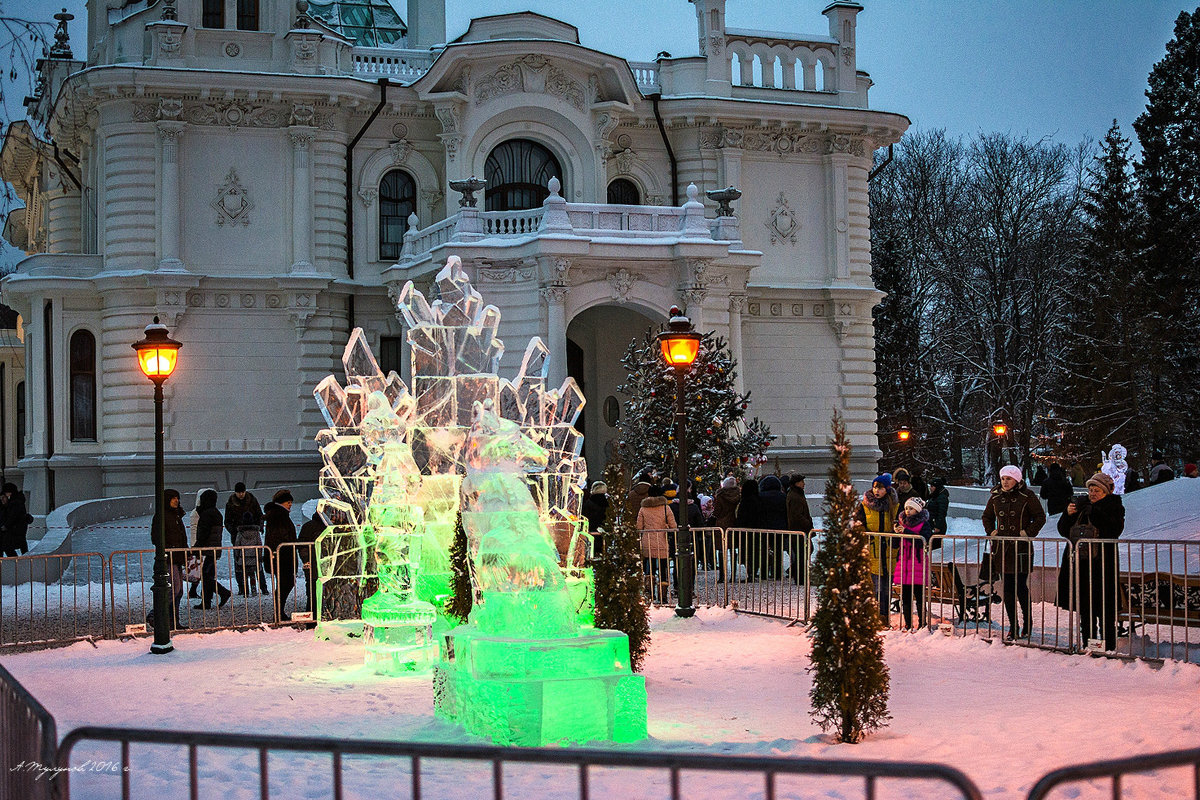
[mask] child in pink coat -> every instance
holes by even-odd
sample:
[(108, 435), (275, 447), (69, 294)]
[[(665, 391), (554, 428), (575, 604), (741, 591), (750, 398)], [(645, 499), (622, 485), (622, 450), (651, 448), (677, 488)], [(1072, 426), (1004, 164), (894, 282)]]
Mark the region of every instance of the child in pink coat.
[(908, 498), (895, 524), (896, 533), (905, 535), (899, 546), (899, 555), (894, 569), (893, 582), (901, 586), (901, 606), (905, 629), (912, 630), (912, 607), (915, 600), (917, 612), (917, 629), (924, 625), (923, 589), (925, 568), (924, 559), (924, 546), (931, 534), (929, 513), (924, 509), (925, 503), (919, 497)]

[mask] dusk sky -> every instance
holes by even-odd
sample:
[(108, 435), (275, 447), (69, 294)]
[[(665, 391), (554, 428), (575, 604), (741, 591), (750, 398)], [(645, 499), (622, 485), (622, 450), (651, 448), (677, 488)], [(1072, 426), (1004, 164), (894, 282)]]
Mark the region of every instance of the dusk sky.
[[(871, 107), (905, 114), (920, 128), (944, 127), (955, 136), (985, 131), (1007, 131), (1036, 138), (1051, 136), (1064, 144), (1102, 136), (1115, 117), (1128, 137), (1133, 138), (1131, 123), (1144, 107), (1147, 74), (1162, 56), (1179, 11), (1195, 9), (1179, 2), (1087, 0), (861, 0), (866, 9), (859, 15), (858, 67), (872, 74)], [(572, 0), (448, 0), (446, 29), (451, 39), (462, 33), (471, 17), (529, 9), (577, 25), (584, 45), (636, 60), (652, 60), (661, 49), (680, 56), (697, 53), (694, 7), (685, 0), (648, 0), (587, 4)], [(821, 11), (827, 0), (728, 0), (727, 17), (730, 27), (765, 29), (802, 35), (828, 33)], [(4, 0), (4, 12), (50, 18), (62, 0)], [(66, 4), (77, 17), (71, 33), (77, 56), (84, 48), (83, 2), (72, 0)], [(392, 0), (404, 17), (407, 7), (403, 0)]]

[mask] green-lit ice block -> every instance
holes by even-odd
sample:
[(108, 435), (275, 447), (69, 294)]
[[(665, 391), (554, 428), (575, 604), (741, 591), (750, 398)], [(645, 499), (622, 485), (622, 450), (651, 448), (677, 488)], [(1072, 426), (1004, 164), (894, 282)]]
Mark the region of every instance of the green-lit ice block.
[(586, 628), (571, 636), (541, 639), (486, 635), (473, 625), (466, 625), (444, 634), (440, 658), (434, 669), (435, 713), (501, 745), (534, 746), (577, 744), (599, 741), (634, 742), (647, 737), (647, 700), (644, 678), (631, 672), (627, 636), (621, 632)]
[(363, 633), (366, 646), (365, 664), (379, 674), (400, 674), (429, 669), (437, 659), (437, 643), (433, 636), (433, 626), (437, 617), (432, 606), (421, 601), (415, 601), (396, 607), (386, 607), (376, 599), (387, 596), (375, 594), (363, 603)]

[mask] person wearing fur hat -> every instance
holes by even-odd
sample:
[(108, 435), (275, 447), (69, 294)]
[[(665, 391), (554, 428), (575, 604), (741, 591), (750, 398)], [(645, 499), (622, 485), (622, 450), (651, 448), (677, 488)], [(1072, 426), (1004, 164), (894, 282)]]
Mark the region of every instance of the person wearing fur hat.
[[(1028, 638), (1031, 633), (1031, 607), (1028, 579), (1031, 568), (1032, 548), (1028, 542), (1016, 540), (1030, 539), (1039, 535), (1047, 517), (1042, 505), (1036, 494), (1025, 485), (1022, 472), (1017, 466), (1009, 465), (1000, 469), (1000, 486), (993, 488), (982, 517), (982, 524), (987, 535), (1002, 538), (992, 546), (993, 563), (997, 564), (1004, 580), (1003, 600), (1009, 627), (1005, 639)], [(1023, 622), (1018, 632), (1017, 603), (1021, 608)]]
[(276, 590), (277, 605), (280, 621), (290, 621), (290, 615), (284, 611), (285, 604), (295, 585), (296, 573), (296, 548), (292, 547), (280, 549), (282, 544), (297, 542), (297, 531), (290, 517), (290, 513), (293, 503), (293, 496), (287, 489), (281, 489), (275, 493), (271, 502), (264, 508), (265, 530), (265, 545), (279, 565)]
[[(736, 478), (730, 474), (723, 479), (713, 499), (713, 524), (722, 529), (721, 552), (717, 560), (718, 582), (725, 581), (726, 560), (737, 561), (736, 550), (730, 550), (730, 541), (724, 531), (736, 527), (736, 517), (741, 498), (741, 492)], [(732, 575), (736, 577), (736, 563), (732, 569)]]
[[(1099, 471), (1087, 481), (1087, 497), (1073, 499), (1059, 519), (1058, 532), (1075, 547), (1078, 576), (1079, 595), (1077, 602), (1083, 648), (1097, 635), (1097, 625), (1104, 642), (1105, 650), (1116, 650), (1116, 615), (1119, 560), (1115, 542), (1123, 532), (1125, 521), (1125, 510), (1120, 496), (1115, 494), (1113, 478)], [(1069, 550), (1064, 553), (1059, 575), (1057, 606), (1071, 609), (1071, 578)], [(1095, 533), (1087, 538), (1080, 538), (1077, 525), (1090, 525)]]
[(865, 492), (855, 510), (852, 524), (868, 535), (872, 575), (876, 590), (880, 616), (885, 627), (890, 626), (890, 608), (893, 570), (896, 562), (897, 551), (890, 536), (893, 532), (899, 506), (896, 490), (892, 486), (892, 475), (885, 472), (875, 478), (870, 489)]
[[(905, 630), (914, 630), (924, 626), (924, 546), (931, 536), (931, 525), (929, 512), (925, 508), (925, 502), (918, 497), (911, 497), (906, 501), (894, 527), (895, 533), (903, 535), (898, 548), (899, 552), (893, 574), (893, 582), (901, 586), (901, 608)], [(917, 611), (917, 627), (912, 626), (912, 606), (915, 600)]]

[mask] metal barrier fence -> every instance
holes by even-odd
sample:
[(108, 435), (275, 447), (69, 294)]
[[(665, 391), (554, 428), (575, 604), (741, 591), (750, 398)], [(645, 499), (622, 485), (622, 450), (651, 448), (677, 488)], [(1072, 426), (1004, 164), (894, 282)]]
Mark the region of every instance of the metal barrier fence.
[[(1168, 752), (1069, 766), (1052, 771), (1041, 778), (1028, 793), (1027, 800), (1043, 800), (1056, 788), (1098, 779), (1108, 779), (1111, 800), (1120, 800), (1123, 796), (1123, 779), (1128, 776), (1174, 768), (1191, 767), (1190, 776), (1184, 777), (1186, 783), (1180, 782), (1169, 796), (1181, 800), (1190, 794), (1193, 800), (1200, 800), (1200, 748)], [(1077, 787), (1069, 796), (1078, 796), (1080, 791)]]
[[(0, 558), (0, 570), (13, 577), (13, 582), (0, 584), (0, 647), (24, 646), (63, 643), (109, 636), (107, 593), (109, 583), (107, 561), (98, 552), (72, 554), (31, 555)], [(68, 572), (83, 575), (84, 583), (62, 581), (58, 577)]]
[(51, 797), (52, 782), (48, 779), (43, 769), (52, 769), (57, 762), (57, 733), (54, 718), (4, 667), (0, 665), (0, 797), (39, 800)]
[[(110, 761), (120, 776), (122, 799), (131, 798), (138, 766), (132, 758), (132, 744), (154, 746), (155, 759), (162, 760), (161, 745), (186, 746), (189, 797), (209, 796), (201, 790), (200, 747), (249, 751), (257, 755), (257, 775), (249, 762), (234, 771), (257, 781), (259, 798), (296, 796), (301, 785), (308, 796), (315, 788), (309, 772), (291, 787), (269, 770), (270, 759), (289, 752), (328, 756), (329, 797), (343, 800), (347, 757), (378, 757), (408, 759), (407, 770), (388, 769), (387, 785), (408, 784), (414, 800), (421, 798), (428, 786), (454, 786), (460, 794), (472, 775), (462, 762), (485, 764), (486, 792), (471, 787), (472, 796), (502, 800), (507, 797), (537, 797), (539, 787), (561, 796), (563, 780), (574, 782), (578, 798), (623, 796), (620, 770), (653, 771), (655, 778), (639, 775), (639, 786), (663, 785), (673, 800), (685, 797), (721, 797), (706, 777), (714, 773), (734, 773), (748, 778), (731, 796), (741, 797), (761, 791), (766, 800), (773, 800), (793, 782), (809, 777), (861, 780), (863, 798), (874, 800), (880, 784), (910, 779), (934, 783), (943, 793), (948, 789), (966, 800), (982, 800), (980, 790), (960, 770), (934, 763), (807, 759), (560, 748), (506, 748), (482, 745), (401, 742), (91, 727), (82, 727), (67, 734), (58, 751), (60, 797), (69, 800), (76, 777), (70, 770), (73, 749), (82, 742), (93, 744), (107, 742), (119, 743), (119, 755)], [(229, 778), (227, 774), (209, 780), (227, 791)], [(519, 764), (534, 764), (540, 769), (521, 772), (513, 767)], [(99, 763), (110, 763), (103, 752), (91, 757)], [(553, 767), (565, 768), (556, 774)]]

